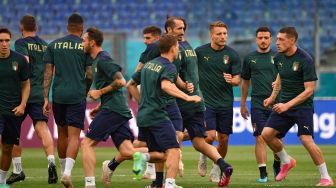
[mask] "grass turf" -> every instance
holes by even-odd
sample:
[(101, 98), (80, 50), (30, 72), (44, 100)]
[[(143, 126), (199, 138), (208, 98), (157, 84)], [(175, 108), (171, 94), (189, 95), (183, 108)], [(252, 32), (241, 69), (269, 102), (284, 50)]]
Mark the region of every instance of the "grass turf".
[[(230, 146), (226, 159), (234, 168), (234, 172), (231, 181), (230, 187), (238, 187), (236, 188), (251, 187), (313, 187), (319, 181), (320, 177), (319, 173), (312, 161), (308, 153), (304, 150), (303, 146), (287, 146), (286, 149), (289, 154), (297, 160), (297, 166), (289, 174), (285, 181), (279, 183), (275, 182), (272, 170), (272, 163), (273, 159), (272, 154), (268, 149), (268, 161), (267, 166), (270, 182), (263, 184), (257, 183), (256, 180), (259, 176), (258, 168), (255, 161), (254, 150), (254, 146)], [(62, 186), (59, 180), (57, 184), (47, 185), (47, 162), (42, 149), (23, 149), (23, 166), (26, 177), (25, 181), (16, 183), (10, 186), (13, 188), (31, 188), (44, 187), (49, 188)], [(208, 176), (211, 166), (211, 161), (208, 159), (208, 173), (206, 177), (199, 177), (197, 170), (197, 165), (199, 154), (191, 147), (183, 147), (183, 160), (185, 167), (184, 177), (177, 177), (176, 183), (185, 188), (210, 188), (217, 187), (216, 184), (208, 181)], [(149, 180), (135, 181), (132, 175), (132, 161), (126, 161), (119, 166), (113, 175), (111, 187), (120, 188), (140, 188), (151, 183)], [(116, 152), (116, 148), (96, 148), (97, 161), (96, 168), (96, 181), (97, 187), (103, 187), (101, 181), (101, 162), (107, 159), (112, 159)], [(324, 154), (330, 175), (335, 179), (336, 175), (336, 145), (320, 146)], [(82, 165), (82, 154), (80, 151), (72, 174), (72, 179), (75, 188), (80, 187), (84, 187), (84, 181)], [(59, 169), (61, 169), (57, 163), (58, 175), (60, 175)]]

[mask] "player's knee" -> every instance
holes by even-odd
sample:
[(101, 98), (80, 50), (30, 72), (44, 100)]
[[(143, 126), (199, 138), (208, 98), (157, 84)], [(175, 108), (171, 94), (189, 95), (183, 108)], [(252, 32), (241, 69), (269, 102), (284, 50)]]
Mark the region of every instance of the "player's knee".
[(11, 153), (13, 148), (13, 144), (2, 144), (2, 152), (5, 153)]
[(310, 148), (315, 146), (315, 144), (311, 136), (309, 135), (301, 135), (300, 138), (301, 142), (306, 148), (308, 147)]

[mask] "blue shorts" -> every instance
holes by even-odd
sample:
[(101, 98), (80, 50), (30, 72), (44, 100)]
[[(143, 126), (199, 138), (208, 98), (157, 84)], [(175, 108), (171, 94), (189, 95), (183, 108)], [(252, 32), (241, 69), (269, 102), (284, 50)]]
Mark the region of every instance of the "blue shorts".
[(233, 122), (233, 108), (229, 109), (215, 109), (207, 107), (206, 106), (205, 117), (206, 127), (206, 131), (215, 130), (220, 133), (223, 134), (228, 134), (226, 135), (232, 134)]
[(177, 104), (173, 104), (171, 105), (167, 105), (166, 110), (167, 110), (168, 116), (172, 123), (176, 131), (180, 131), (180, 133), (183, 129), (183, 122), (182, 118), (181, 113)]
[(145, 136), (146, 142), (150, 153), (151, 152), (155, 151), (160, 152), (164, 152), (169, 149), (174, 148), (179, 148), (179, 143), (177, 142), (176, 133), (171, 121), (170, 120), (165, 120), (159, 124), (147, 127), (141, 127), (139, 128), (139, 132)]
[(181, 111), (181, 113), (183, 120), (183, 127), (187, 129), (189, 136), (191, 140), (195, 137), (201, 137), (206, 138), (207, 136), (206, 131), (205, 133), (204, 116), (204, 112), (191, 112)]
[(21, 125), (24, 119), (24, 116), (18, 117), (14, 116), (0, 115), (0, 129), (2, 137), (2, 143), (7, 144), (12, 144), (19, 145), (20, 135), (21, 129)]
[(297, 136), (304, 135), (309, 135), (313, 136), (314, 132), (313, 117), (313, 110), (311, 109), (291, 109), (283, 113), (279, 114), (275, 112), (272, 112), (269, 119), (268, 120), (265, 127), (270, 127), (280, 132), (279, 137), (281, 138), (285, 136), (288, 131), (292, 128), (295, 123), (298, 127), (298, 131)]
[[(178, 104), (170, 104), (172, 105), (167, 105), (166, 109), (168, 114), (169, 119), (170, 119), (175, 130), (176, 131), (178, 131), (182, 132), (183, 128), (183, 122), (182, 118), (181, 113), (177, 105)], [(145, 135), (141, 132), (139, 130), (138, 139), (140, 141), (141, 141), (145, 142), (146, 140)]]
[(43, 121), (48, 122), (48, 117), (43, 114), (43, 104), (39, 103), (27, 103), (27, 105), (25, 109), (25, 116), (28, 115), (32, 119), (33, 123), (34, 127), (35, 126), (37, 121)]
[(105, 109), (101, 109), (96, 115), (90, 125), (87, 132), (86, 137), (99, 142), (100, 141), (106, 141), (110, 135), (115, 146), (119, 149), (119, 147), (122, 143), (122, 142), (126, 140), (130, 140), (132, 142), (134, 137), (131, 131), (128, 123), (129, 119), (115, 112), (110, 111)]
[(86, 106), (86, 101), (84, 100), (83, 102), (75, 104), (60, 104), (53, 102), (52, 108), (53, 110), (55, 121), (58, 126), (71, 126), (76, 127), (83, 130), (84, 128), (84, 122)]
[(263, 129), (269, 117), (272, 112), (271, 110), (266, 110), (254, 108), (252, 108), (251, 111), (251, 118), (252, 126), (255, 127), (253, 134), (255, 136), (260, 136)]

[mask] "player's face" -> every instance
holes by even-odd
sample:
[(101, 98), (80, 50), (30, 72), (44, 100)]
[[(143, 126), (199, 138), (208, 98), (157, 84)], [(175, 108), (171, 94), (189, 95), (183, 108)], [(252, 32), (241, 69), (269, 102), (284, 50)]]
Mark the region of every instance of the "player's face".
[(276, 43), (278, 52), (282, 53), (286, 53), (294, 44), (295, 46), (295, 41), (294, 37), (288, 37), (286, 33), (278, 33), (277, 37), (277, 41)]
[(227, 41), (227, 35), (228, 37), (227, 29), (224, 27), (214, 27), (211, 32), (211, 40), (215, 45), (220, 46), (225, 46), (225, 45)]
[(270, 32), (258, 32), (256, 38), (256, 43), (259, 49), (263, 51), (268, 49), (270, 46), (272, 42), (272, 38)]
[(155, 35), (154, 35), (151, 33), (147, 33), (143, 35), (145, 45), (151, 44), (157, 41), (158, 39), (159, 41), (159, 36)]
[(89, 38), (88, 33), (86, 33), (83, 35), (83, 39), (82, 43), (84, 51), (84, 52), (88, 54), (91, 53), (91, 49), (90, 42)]
[(0, 56), (3, 57), (7, 57), (10, 52), (10, 39), (11, 39), (9, 34), (7, 33), (0, 33)]
[(175, 25), (174, 28), (170, 29), (168, 29), (168, 34), (171, 34), (175, 36), (176, 38), (177, 36), (178, 41), (183, 41), (184, 37), (184, 33), (185, 27), (184, 22), (181, 20), (174, 20)]

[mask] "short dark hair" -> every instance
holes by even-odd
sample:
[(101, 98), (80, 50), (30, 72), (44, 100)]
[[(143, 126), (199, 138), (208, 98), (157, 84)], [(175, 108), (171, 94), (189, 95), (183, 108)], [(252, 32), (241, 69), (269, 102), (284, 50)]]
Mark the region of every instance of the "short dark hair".
[(27, 31), (31, 31), (32, 32), (37, 30), (37, 26), (36, 21), (34, 16), (30, 15), (26, 15), (22, 17), (20, 21), (20, 23), (23, 27), (23, 30)]
[(71, 31), (79, 31), (83, 29), (84, 20), (83, 20), (82, 16), (81, 16), (77, 13), (73, 13), (68, 19), (68, 30)]
[(163, 36), (159, 39), (159, 44), (158, 44), (160, 52), (161, 53), (168, 53), (170, 51), (171, 47), (177, 44), (177, 39), (176, 37), (172, 35), (167, 34)]
[(228, 27), (224, 22), (220, 21), (213, 21), (215, 22), (211, 22), (209, 25), (209, 31), (212, 31), (214, 29), (212, 28), (219, 27), (223, 27), (227, 29), (228, 31)]
[(256, 31), (256, 37), (258, 33), (261, 32), (269, 32), (271, 37), (272, 35), (272, 33), (269, 27), (265, 26), (263, 26), (259, 27)]
[(298, 38), (298, 34), (295, 28), (296, 27), (290, 26), (288, 27), (284, 27), (279, 30), (279, 33), (283, 33), (287, 34), (288, 37), (294, 37), (296, 42)]
[(168, 15), (165, 23), (165, 31), (168, 32), (168, 28), (171, 27), (169, 28), (174, 28), (175, 26), (175, 20), (179, 20), (183, 21), (184, 25), (184, 31), (186, 30), (187, 26), (186, 20), (185, 19), (181, 17), (171, 16)]
[(97, 46), (101, 46), (103, 42), (104, 38), (103, 36), (103, 32), (99, 30), (100, 29), (93, 27), (89, 27), (91, 28), (88, 28), (86, 32), (88, 33), (89, 40), (93, 40), (95, 41)]
[(159, 35), (160, 37), (161, 33), (161, 28), (152, 25), (152, 26), (145, 27), (143, 30), (143, 34), (148, 34), (157, 35), (155, 36)]
[(12, 35), (9, 29), (7, 28), (0, 28), (0, 35), (1, 33), (5, 33), (9, 34), (9, 35), (11, 39)]

